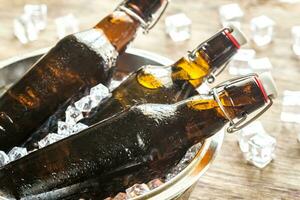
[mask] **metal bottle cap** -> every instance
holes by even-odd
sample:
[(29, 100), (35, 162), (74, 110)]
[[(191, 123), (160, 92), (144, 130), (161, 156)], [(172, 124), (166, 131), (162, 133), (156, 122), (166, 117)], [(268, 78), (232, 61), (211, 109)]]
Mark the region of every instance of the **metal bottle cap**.
[[(225, 82), (218, 85), (212, 89), (212, 93), (220, 108), (223, 112), (227, 119), (229, 120), (230, 124), (227, 130), (228, 133), (232, 133), (237, 131), (243, 128), (257, 119), (271, 107), (273, 103), (273, 99), (277, 97), (278, 95), (277, 88), (276, 90), (276, 85), (270, 73), (262, 73), (262, 74), (258, 76), (257, 74), (249, 74), (249, 75), (236, 78), (230, 80)], [(220, 99), (219, 98), (218, 90), (227, 86), (244, 80), (248, 79), (250, 78), (254, 78), (262, 92), (263, 92), (266, 102), (265, 106), (254, 116), (249, 118), (247, 114), (245, 114), (242, 118), (237, 121), (231, 118), (229, 114), (227, 112)]]
[(226, 26), (232, 30), (232, 32), (230, 33), (238, 43), (241, 46), (247, 43), (247, 38), (243, 32), (241, 30), (231, 23), (230, 23)]

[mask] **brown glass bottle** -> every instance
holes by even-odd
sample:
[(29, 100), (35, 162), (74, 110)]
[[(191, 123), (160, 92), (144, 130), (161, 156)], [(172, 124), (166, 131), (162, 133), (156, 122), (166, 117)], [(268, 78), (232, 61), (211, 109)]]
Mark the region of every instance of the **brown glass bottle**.
[[(83, 182), (89, 180), (111, 187), (115, 184), (119, 184), (117, 188), (110, 188), (110, 191), (123, 190), (135, 183), (146, 182), (155, 178), (164, 176), (165, 172), (177, 163), (191, 146), (214, 134), (227, 124), (229, 120), (242, 118), (264, 106), (276, 95), (274, 85), (269, 77), (264, 76), (261, 78), (263, 85), (257, 77), (251, 77), (225, 85), (214, 94), (196, 96), (174, 104), (144, 104), (132, 107), (128, 110), (105, 120), (76, 135), (34, 152), (22, 158), (3, 167), (0, 171), (0, 193), (18, 197), (29, 195), (33, 195)], [(108, 195), (106, 187), (99, 187), (99, 197), (103, 194)]]
[[(89, 126), (102, 120), (131, 106), (143, 103), (175, 103), (196, 94), (195, 88), (199, 87), (205, 79), (208, 79), (216, 70), (220, 70), (226, 62), (228, 62), (246, 40), (242, 33), (234, 26), (223, 29), (197, 47), (193, 52), (189, 53), (189, 56), (181, 58), (171, 66), (147, 66), (141, 67), (137, 72), (133, 73), (117, 88), (112, 93), (112, 97), (108, 99), (97, 108), (90, 113), (88, 117), (81, 122)], [(47, 120), (40, 129), (38, 129), (24, 145), (27, 149), (33, 149), (37, 148), (36, 142), (44, 137), (49, 133), (57, 132), (57, 122), (63, 119), (65, 110), (61, 109)]]
[(177, 102), (196, 94), (196, 88), (200, 86), (205, 79), (209, 78), (213, 73), (221, 68), (229, 60), (246, 41), (243, 35), (235, 27), (231, 27), (222, 30), (197, 47), (195, 51), (188, 56), (180, 59), (171, 66), (146, 66), (142, 67), (136, 72), (132, 74), (117, 88), (112, 93), (112, 97), (110, 98), (93, 111), (89, 118), (87, 118), (82, 121), (84, 124), (91, 125), (104, 119), (131, 106), (143, 103), (162, 103), (164, 104)]
[(149, 22), (152, 18), (152, 14), (158, 10), (166, 0), (145, 0), (141, 1), (131, 0), (125, 0), (122, 5), (122, 9), (117, 10), (103, 19), (94, 27), (88, 30), (70, 35), (61, 40), (45, 55), (15, 84), (0, 98), (0, 150), (7, 150), (27, 139), (30, 134), (39, 127), (51, 115), (71, 97), (99, 83), (108, 84), (112, 74), (118, 54), (123, 52), (128, 44), (135, 38), (136, 33), (142, 22)]

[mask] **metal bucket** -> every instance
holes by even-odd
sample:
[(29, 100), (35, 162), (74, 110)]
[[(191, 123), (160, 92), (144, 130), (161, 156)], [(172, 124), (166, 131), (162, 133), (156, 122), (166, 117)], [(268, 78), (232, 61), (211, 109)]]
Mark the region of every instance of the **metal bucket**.
[[(221, 131), (205, 141), (193, 160), (185, 169), (172, 179), (161, 186), (142, 196), (133, 199), (136, 200), (143, 199), (168, 200), (175, 199), (186, 200), (189, 198), (190, 194), (194, 187), (193, 187), (197, 181), (209, 167), (221, 146), (224, 136), (224, 132)], [(44, 49), (22, 56), (18, 56), (0, 63), (0, 95), (8, 87), (16, 81), (28, 70), (30, 66), (40, 58), (49, 49)], [(146, 51), (135, 49), (129, 49), (121, 57), (118, 64), (124, 70), (121, 74), (127, 74), (135, 70), (141, 66), (149, 64), (158, 65), (168, 65), (172, 63), (172, 61), (164, 57)]]

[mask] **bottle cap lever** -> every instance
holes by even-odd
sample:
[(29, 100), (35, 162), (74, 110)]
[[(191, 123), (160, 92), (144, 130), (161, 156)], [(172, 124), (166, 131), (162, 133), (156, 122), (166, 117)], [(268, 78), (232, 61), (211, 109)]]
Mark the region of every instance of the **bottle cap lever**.
[(127, 14), (133, 18), (140, 22), (141, 25), (144, 30), (143, 33), (146, 34), (156, 25), (162, 16), (165, 12), (169, 4), (170, 0), (166, 0), (165, 2), (166, 2), (162, 9), (162, 11), (160, 12), (155, 20), (153, 20), (153, 16), (152, 15), (151, 19), (147, 22), (141, 17), (133, 11), (130, 9), (126, 7), (124, 3), (122, 3), (118, 6), (116, 10), (125, 12)]
[(220, 99), (218, 93), (218, 89), (221, 88), (222, 88), (240, 81), (253, 77), (257, 77), (257, 75), (255, 74), (250, 74), (252, 75), (242, 76), (244, 77), (235, 78), (220, 84), (212, 89), (212, 94), (217, 102), (220, 108), (225, 116), (229, 121), (230, 123), (228, 129), (227, 127), (227, 132), (229, 133), (233, 133), (243, 128), (251, 123), (261, 116), (264, 113), (271, 107), (273, 103), (272, 98), (273, 97), (269, 96), (269, 100), (266, 105), (261, 111), (251, 118), (247, 120), (248, 115), (245, 113), (242, 118), (235, 122), (230, 116), (227, 112)]

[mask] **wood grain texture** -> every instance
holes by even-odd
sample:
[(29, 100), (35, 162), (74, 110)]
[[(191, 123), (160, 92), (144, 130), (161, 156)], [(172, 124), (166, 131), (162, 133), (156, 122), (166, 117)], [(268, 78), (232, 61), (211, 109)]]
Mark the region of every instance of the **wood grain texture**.
[[(140, 35), (132, 46), (161, 54), (174, 60), (185, 54), (187, 50), (192, 49), (220, 28), (218, 12), (218, 6), (237, 1), (242, 7), (245, 13), (242, 28), (246, 34), (250, 35), (249, 24), (251, 18), (263, 14), (270, 16), (276, 23), (274, 42), (265, 49), (257, 49), (257, 57), (269, 57), (273, 65), (272, 72), (278, 85), (280, 93), (272, 109), (262, 117), (262, 121), (267, 131), (277, 139), (276, 159), (263, 170), (258, 169), (245, 163), (237, 144), (236, 135), (227, 135), (220, 153), (213, 164), (207, 172), (198, 182), (195, 189), (190, 198), (191, 200), (210, 199), (300, 199), (300, 145), (297, 141), (297, 132), (300, 132), (300, 125), (287, 124), (280, 121), (282, 93), (285, 90), (300, 90), (300, 61), (294, 57), (291, 48), (291, 35), (290, 30), (293, 25), (300, 25), (300, 5), (281, 4), (274, 0), (265, 1), (219, 0), (212, 1), (198, 0), (173, 0), (167, 15), (179, 12), (185, 12), (192, 20), (192, 38), (186, 42), (174, 43), (165, 35), (163, 19), (147, 36)], [(81, 24), (80, 29), (89, 28), (113, 9), (121, 1), (113, 0), (81, 0), (73, 1), (61, 0), (57, 1), (35, 0), (0, 0), (0, 60), (41, 48), (53, 45), (57, 41), (54, 22), (56, 17), (70, 13), (74, 14), (79, 20)], [(49, 7), (49, 17), (47, 29), (40, 34), (40, 39), (27, 45), (22, 45), (13, 37), (12, 20), (22, 12), (23, 5), (27, 3), (42, 3), (46, 3)], [(230, 77), (226, 71), (218, 80), (223, 80)], [(253, 48), (252, 43), (247, 46)]]

